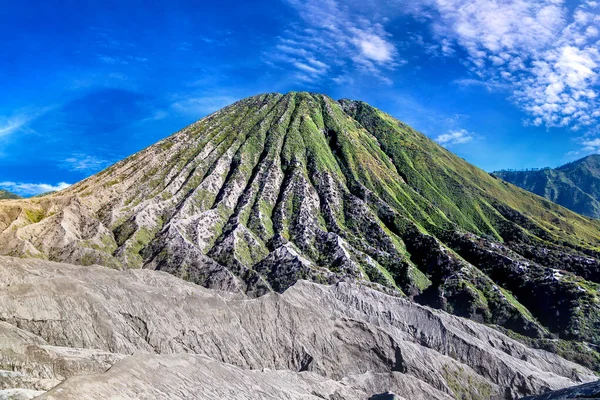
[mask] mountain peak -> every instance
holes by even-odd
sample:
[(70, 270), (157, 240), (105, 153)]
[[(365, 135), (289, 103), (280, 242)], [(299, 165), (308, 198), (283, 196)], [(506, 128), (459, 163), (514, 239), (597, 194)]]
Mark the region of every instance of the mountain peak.
[(592, 154), (581, 159), (565, 165), (558, 168), (559, 169), (569, 169), (569, 166), (573, 167), (574, 166), (580, 165), (590, 169), (595, 170), (600, 167), (600, 154)]
[(592, 154), (571, 162), (561, 166), (556, 169), (560, 169), (570, 165), (584, 164), (591, 163), (599, 163), (600, 161), (600, 155), (598, 154)]
[[(600, 225), (495, 178), (460, 159), (425, 136), (367, 103), (343, 99), (338, 102), (323, 94), (292, 92), (286, 94), (270, 93), (246, 98), (202, 119), (154, 145), (65, 190), (42, 198), (19, 201), (0, 206), (0, 236), (5, 254), (44, 258), (84, 265), (97, 264), (119, 268), (145, 268), (162, 270), (207, 287), (259, 296), (272, 291), (283, 292), (301, 279), (330, 284), (348, 279), (474, 320), (498, 325), (537, 339), (552, 333), (600, 344), (600, 312), (592, 311), (585, 327), (578, 326), (576, 309), (599, 306), (589, 299), (597, 295), (593, 282), (582, 286), (589, 297), (572, 298), (572, 282), (578, 279), (600, 281), (593, 268), (582, 269), (583, 262), (600, 268), (596, 246), (600, 239)], [(565, 270), (565, 280), (552, 281), (553, 296), (541, 305), (538, 298), (548, 295), (546, 271), (552, 268)]]

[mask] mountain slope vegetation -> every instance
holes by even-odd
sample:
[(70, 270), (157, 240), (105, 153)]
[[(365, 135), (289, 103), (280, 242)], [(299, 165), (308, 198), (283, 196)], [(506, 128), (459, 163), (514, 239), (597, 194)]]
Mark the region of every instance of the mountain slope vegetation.
[(594, 218), (600, 218), (600, 155), (591, 155), (584, 158), (554, 169), (547, 168), (538, 170), (520, 171), (498, 171), (493, 174), (504, 180), (534, 193), (581, 214)]
[(543, 346), (598, 370), (600, 357), (587, 343), (600, 346), (600, 221), (591, 220), (497, 178), (473, 166), (401, 122), (361, 101), (335, 100), (321, 94), (294, 92), (286, 94), (266, 94), (244, 99), (201, 120), (150, 147), (65, 190), (39, 198), (3, 202), (0, 206), (0, 254), (40, 258), (83, 265), (98, 264), (116, 268), (147, 268), (165, 271), (203, 286), (260, 296), (273, 291), (283, 292), (301, 278), (327, 284), (348, 279), (477, 321), (494, 325), (535, 346)]

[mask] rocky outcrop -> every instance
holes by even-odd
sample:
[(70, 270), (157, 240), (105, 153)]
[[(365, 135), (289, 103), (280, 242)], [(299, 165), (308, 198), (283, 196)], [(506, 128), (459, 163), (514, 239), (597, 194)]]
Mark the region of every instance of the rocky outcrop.
[(573, 387), (549, 392), (542, 395), (525, 397), (520, 400), (557, 400), (580, 399), (600, 399), (600, 381), (597, 381)]
[(45, 261), (0, 257), (0, 329), (2, 349), (0, 359), (0, 388), (5, 389), (49, 390), (44, 399), (173, 398), (216, 398), (362, 399), (392, 391), (406, 399), (509, 399), (595, 380), (592, 371), (547, 352), (529, 348), (489, 327), (359, 285), (341, 282), (329, 287), (300, 280), (282, 294), (271, 293), (256, 299), (229, 292), (209, 290), (161, 272), (145, 270), (118, 271), (98, 266), (84, 267)]

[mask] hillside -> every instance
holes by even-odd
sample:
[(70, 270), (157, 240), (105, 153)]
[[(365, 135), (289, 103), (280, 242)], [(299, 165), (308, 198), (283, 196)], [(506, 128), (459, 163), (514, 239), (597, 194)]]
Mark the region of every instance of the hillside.
[(261, 94), (238, 102), (199, 121), (152, 146), (67, 189), (39, 198), (8, 201), (0, 203), (0, 254), (39, 258), (82, 265), (98, 264), (115, 268), (143, 268), (164, 271), (204, 286), (259, 297), (273, 291), (282, 293), (301, 279), (330, 284), (350, 280), (485, 324), (494, 325), (531, 346), (543, 347), (600, 371), (600, 356), (585, 343), (600, 345), (600, 224), (496, 178), (462, 160), (413, 129), (365, 103), (348, 100), (337, 101), (316, 93)]
[(581, 214), (594, 218), (600, 218), (600, 155), (590, 155), (590, 156), (554, 169), (546, 169), (527, 171), (498, 171), (493, 174), (509, 182), (534, 193)]
[(21, 197), (17, 195), (6, 190), (4, 190), (0, 189), (0, 200), (5, 199), (18, 199)]

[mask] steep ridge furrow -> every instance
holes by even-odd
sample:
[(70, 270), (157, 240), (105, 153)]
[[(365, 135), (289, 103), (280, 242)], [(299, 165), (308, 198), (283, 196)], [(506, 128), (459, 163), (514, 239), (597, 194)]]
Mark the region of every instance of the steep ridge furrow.
[(289, 120), (282, 126), (285, 131), (283, 138), (281, 149), (278, 156), (280, 165), (283, 172), (283, 179), (275, 203), (271, 217), (275, 235), (282, 235), (285, 229), (283, 222), (285, 219), (284, 208), (285, 210), (286, 193), (288, 193), (292, 185), (296, 170), (294, 165), (290, 165), (287, 161), (284, 156), (286, 149), (286, 143), (288, 143), (291, 128), (297, 108), (297, 103), (294, 101)]
[(271, 239), (273, 233), (271, 215), (277, 199), (277, 195), (274, 189), (281, 185), (281, 167), (277, 162), (276, 154), (280, 152), (281, 147), (277, 142), (276, 147), (270, 144), (270, 152), (261, 168), (260, 174), (260, 178), (256, 192), (251, 202), (247, 225), (264, 243)]
[[(256, 126), (262, 123), (262, 120), (257, 120), (251, 128), (250, 134), (245, 134), (243, 138), (240, 138), (239, 134), (235, 136), (229, 135), (229, 140), (233, 140), (231, 144), (227, 146), (225, 152), (216, 154), (214, 160), (216, 161), (211, 163), (209, 168), (200, 180), (200, 185), (206, 178), (206, 174), (211, 174), (215, 169), (217, 164), (215, 163), (221, 158), (224, 153), (228, 153), (232, 154), (229, 160), (229, 164), (224, 166), (223, 165), (223, 170), (227, 172), (226, 176), (217, 192), (216, 196), (211, 208), (215, 208), (216, 203), (220, 202), (220, 199), (223, 195), (223, 191), (230, 179), (232, 174), (236, 171), (239, 163), (239, 155), (241, 150), (247, 142)], [(202, 159), (203, 163), (207, 157), (203, 157)], [(195, 190), (197, 185), (191, 187)], [(229, 151), (234, 148), (233, 152)]]
[[(260, 189), (257, 195), (264, 198), (267, 209), (261, 212), (259, 204), (257, 214), (260, 214), (258, 223), (264, 228), (268, 237), (265, 237), (265, 241), (271, 239), (276, 233), (276, 224), (274, 219), (274, 215), (278, 207), (284, 188), (288, 186), (287, 179), (286, 170), (283, 163), (283, 153), (290, 120), (295, 112), (295, 104), (292, 108), (288, 107), (278, 120), (275, 129), (274, 135), (270, 138), (278, 144), (273, 147), (272, 164), (268, 172), (271, 177), (271, 189), (264, 192)], [(265, 222), (270, 226), (268, 227), (264, 226)], [(294, 101), (291, 97), (288, 102)], [(264, 220), (268, 217), (268, 223)]]
[[(180, 162), (175, 163), (171, 162), (166, 164), (166, 166), (163, 177), (163, 186), (159, 188), (163, 191), (167, 191), (176, 196), (185, 188), (191, 176), (199, 166), (207, 158), (213, 157), (215, 153), (225, 145), (225, 152), (231, 144), (237, 139), (226, 132), (217, 133), (211, 134), (212, 140), (204, 140), (205, 143), (199, 143), (199, 147), (187, 148), (181, 148), (182, 144), (174, 144), (171, 142), (163, 142), (163, 146), (170, 146), (177, 155), (176, 159), (185, 160), (182, 166)], [(210, 167), (204, 174), (210, 173)]]
[[(234, 156), (234, 160), (240, 160), (239, 164), (236, 164), (234, 168), (229, 169), (224, 185), (220, 188), (212, 208), (218, 203), (222, 202), (225, 196), (225, 192), (231, 186), (227, 185), (232, 182), (236, 173), (240, 173), (239, 169), (242, 164), (242, 157), (245, 155), (251, 159), (257, 161), (251, 161), (249, 166), (243, 166), (252, 171), (249, 179), (242, 179), (248, 182), (251, 180), (252, 174), (260, 161), (260, 155), (257, 160), (256, 155), (264, 152), (267, 134), (272, 124), (276, 117), (273, 113), (277, 106), (283, 102), (283, 99), (279, 99), (279, 101), (265, 113), (262, 119), (251, 127), (246, 135), (244, 141)], [(257, 145), (259, 148), (252, 148), (253, 145)], [(229, 208), (235, 208), (230, 205)], [(260, 135), (258, 137), (254, 135)]]
[[(262, 185), (262, 181), (269, 170), (269, 168), (265, 167), (265, 162), (274, 149), (278, 147), (277, 142), (273, 143), (274, 140), (272, 130), (274, 125), (274, 121), (278, 115), (274, 115), (267, 121), (268, 125), (265, 130), (264, 137), (256, 139), (261, 143), (263, 143), (263, 147), (257, 160), (252, 167), (249, 178), (235, 206), (233, 215), (235, 219), (235, 223), (239, 223), (238, 219), (240, 214), (249, 203), (252, 198), (254, 198), (254, 204), (258, 199), (257, 195)], [(258, 188), (256, 187), (255, 183), (258, 183)]]
[[(328, 143), (333, 154), (348, 184), (349, 189), (347, 194), (348, 198), (344, 203), (344, 212), (348, 219), (352, 220), (358, 217), (366, 215), (359, 223), (353, 224), (351, 228), (354, 232), (355, 237), (363, 237), (367, 239), (367, 247), (360, 239), (352, 241), (354, 246), (371, 257), (373, 257), (381, 263), (382, 249), (391, 249), (392, 253), (392, 260), (387, 262), (383, 261), (383, 265), (387, 266), (389, 272), (392, 265), (401, 265), (404, 263), (400, 254), (395, 248), (393, 240), (381, 227), (377, 222), (378, 218), (369, 209), (363, 208), (363, 201), (365, 194), (370, 191), (357, 182), (356, 178), (349, 172), (348, 161), (344, 158), (343, 153), (333, 130), (328, 130)], [(375, 270), (371, 269), (371, 274), (366, 274), (373, 280), (385, 284), (387, 279)], [(406, 292), (410, 292), (406, 286), (402, 285), (403, 281), (396, 276), (394, 278), (395, 284), (400, 284)], [(395, 271), (399, 276), (408, 272), (405, 264), (403, 271)], [(362, 214), (356, 211), (362, 208)], [(400, 246), (404, 246), (401, 242)]]
[[(278, 147), (276, 138), (274, 145), (263, 147), (256, 162), (251, 163), (252, 168), (245, 185), (238, 199), (233, 213), (219, 238), (208, 254), (231, 269), (239, 276), (245, 276), (244, 280), (253, 282), (246, 291), (258, 290), (258, 294), (271, 290), (271, 285), (250, 268), (269, 254), (264, 242), (247, 228), (247, 221), (240, 221), (240, 215), (245, 207), (249, 204), (250, 199), (255, 196), (257, 191), (255, 183), (259, 175), (258, 175), (268, 154)], [(265, 128), (266, 135), (272, 134), (271, 129), (273, 125), (269, 124)], [(285, 118), (285, 115), (272, 115), (270, 120)], [(266, 143), (271, 136), (266, 136), (259, 142)]]
[[(223, 171), (228, 171), (232, 169), (232, 165), (235, 155), (242, 144), (237, 136), (233, 139), (225, 137), (228, 141), (221, 151), (214, 153), (219, 147), (212, 149), (207, 156), (201, 158), (200, 162), (204, 164), (205, 170), (203, 172), (198, 185), (192, 185), (188, 191), (175, 208), (175, 211), (168, 221), (176, 219), (183, 213), (187, 215), (195, 215), (196, 203), (203, 212), (207, 205), (207, 201), (206, 196), (210, 198), (215, 186), (223, 187), (227, 178), (222, 179)], [(191, 179), (196, 171), (196, 166), (190, 173), (180, 188), (184, 188), (186, 183)], [(210, 200), (214, 204), (214, 200), (207, 199)], [(220, 178), (223, 180), (219, 183)], [(238, 142), (237, 146), (234, 144)]]
[[(185, 162), (180, 170), (175, 173), (173, 177), (177, 177), (181, 171), (186, 168), (189, 164), (196, 160), (196, 157), (204, 151), (206, 145), (210, 145), (212, 141), (213, 141), (220, 136), (222, 136), (224, 140), (238, 137), (238, 135), (232, 135), (231, 131), (243, 121), (247, 118), (254, 118), (257, 116), (250, 110), (246, 110), (246, 114), (233, 114), (237, 115), (237, 119), (234, 119), (229, 126), (223, 126), (223, 129), (209, 129), (209, 134), (204, 137), (197, 145), (183, 150), (192, 153), (189, 155), (183, 154), (177, 158)], [(220, 113), (227, 113), (228, 109), (226, 108), (206, 118), (204, 122), (209, 123), (220, 116)], [(169, 186), (173, 179), (170, 179), (167, 187)], [(261, 120), (257, 118), (257, 123)]]
[[(352, 187), (356, 186), (356, 180), (350, 171), (349, 164), (344, 156), (336, 134), (337, 124), (333, 122), (335, 118), (330, 113), (328, 118), (324, 119), (324, 125), (323, 130), (330, 153), (333, 157), (337, 165), (344, 177), (344, 182), (348, 182), (350, 189), (342, 186), (343, 190), (346, 194), (347, 199), (343, 201), (344, 206), (340, 207), (344, 210), (345, 215), (352, 218), (357, 216), (357, 210), (362, 207), (362, 201), (357, 198), (352, 192)], [(370, 245), (364, 246), (361, 240), (353, 240), (354, 246), (363, 257), (369, 257), (370, 263), (378, 265), (364, 265), (369, 269), (366, 273), (372, 281), (378, 282), (392, 284), (385, 275), (381, 273), (381, 268), (375, 260), (381, 257), (381, 251), (376, 250), (374, 246)], [(379, 227), (373, 223), (373, 215), (369, 214), (369, 218), (365, 218), (364, 221), (367, 225), (375, 226), (377, 231)], [(356, 231), (351, 227), (355, 237), (361, 237), (364, 232)], [(349, 226), (343, 228), (336, 223), (335, 231), (342, 231)], [(329, 213), (328, 217), (329, 221), (334, 221), (333, 214)], [(321, 106), (324, 112), (329, 112), (321, 101)], [(362, 213), (370, 213), (363, 208)], [(317, 172), (316, 167), (312, 166), (313, 171)], [(312, 171), (307, 173), (312, 175)], [(360, 227), (361, 223), (356, 225)], [(371, 230), (371, 234), (375, 231)], [(326, 122), (329, 121), (329, 126)]]
[[(220, 141), (213, 147), (207, 144), (202, 150), (195, 153), (186, 164), (169, 183), (167, 187), (175, 182), (175, 178), (183, 173), (184, 178), (179, 185), (174, 191), (173, 195), (178, 196), (186, 187), (192, 178), (196, 173), (197, 169), (201, 166), (206, 169), (200, 173), (202, 173), (201, 183), (214, 172), (218, 162), (224, 154), (228, 152), (231, 147), (237, 142), (238, 138), (230, 135), (223, 135), (223, 139)], [(186, 196), (180, 202), (181, 205), (186, 200)], [(193, 193), (193, 190), (188, 189), (188, 193)], [(185, 169), (187, 172), (183, 172)]]

